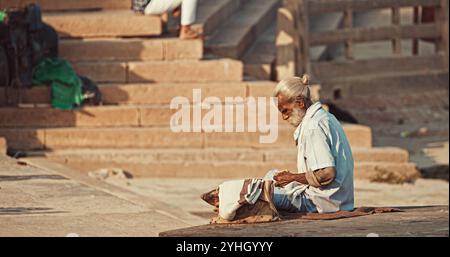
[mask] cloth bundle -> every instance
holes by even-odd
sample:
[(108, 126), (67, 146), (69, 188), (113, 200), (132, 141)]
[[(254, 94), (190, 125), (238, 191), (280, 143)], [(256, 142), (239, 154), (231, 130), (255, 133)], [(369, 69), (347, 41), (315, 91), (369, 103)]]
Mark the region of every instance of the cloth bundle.
[(255, 179), (242, 179), (240, 180), (233, 180), (222, 183), (219, 187), (219, 205), (218, 216), (212, 219), (210, 223), (253, 223), (274, 221), (279, 219), (278, 213), (272, 201), (273, 186), (273, 181), (269, 180)]

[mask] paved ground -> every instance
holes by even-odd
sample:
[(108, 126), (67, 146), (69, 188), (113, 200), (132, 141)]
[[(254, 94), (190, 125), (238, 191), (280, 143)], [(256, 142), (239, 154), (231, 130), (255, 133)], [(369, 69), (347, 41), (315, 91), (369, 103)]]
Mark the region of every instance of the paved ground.
[[(107, 183), (90, 178), (82, 174), (70, 170), (58, 164), (54, 164), (44, 160), (22, 160), (36, 166), (18, 165), (16, 160), (0, 156), (0, 229), (0, 236), (64, 236), (70, 233), (75, 233), (81, 236), (157, 236), (160, 232), (174, 230), (208, 223), (212, 213), (210, 207), (199, 198), (200, 194), (220, 184), (223, 180), (213, 179), (107, 179)], [(356, 206), (404, 206), (449, 205), (449, 189), (448, 182), (441, 180), (430, 180), (420, 179), (414, 184), (392, 185), (355, 180)], [(448, 212), (444, 210), (446, 220), (439, 219), (430, 223), (434, 230), (433, 235), (448, 234)], [(388, 230), (369, 226), (372, 218), (358, 218), (364, 228), (358, 228), (358, 233), (350, 235), (361, 235), (367, 232), (377, 233), (380, 229), (389, 235)], [(324, 235), (332, 232), (324, 227), (313, 234), (317, 236)], [(407, 235), (423, 235), (424, 232), (416, 229)], [(447, 231), (440, 228), (447, 221)], [(388, 225), (396, 220), (386, 220)], [(311, 228), (309, 234), (294, 234), (297, 235), (312, 235)], [(428, 220), (425, 226), (430, 228)], [(273, 236), (278, 233), (275, 228)], [(342, 221), (344, 225), (350, 221)], [(334, 235), (341, 233), (339, 229)], [(232, 228), (230, 236), (234, 233)], [(336, 228), (340, 226), (338, 221)], [(255, 233), (250, 231), (248, 235)]]
[[(446, 181), (435, 179), (419, 179), (413, 184), (406, 184), (396, 185), (381, 183), (374, 183), (363, 180), (355, 180), (355, 206), (415, 206), (438, 205), (449, 205), (449, 185)], [(187, 212), (203, 217), (206, 224), (212, 214), (212, 208), (199, 198), (200, 194), (208, 191), (218, 186), (224, 180), (218, 179), (180, 179), (138, 178), (139, 179), (126, 180), (112, 179), (107, 181), (114, 184), (128, 189), (141, 195), (155, 197), (159, 199), (165, 199), (169, 202), (174, 204)]]
[[(70, 233), (75, 233), (81, 236), (157, 236), (160, 232), (174, 230), (208, 223), (212, 213), (210, 206), (200, 200), (199, 195), (219, 185), (222, 179), (177, 179), (147, 178), (121, 179), (115, 178), (99, 181), (60, 165), (41, 159), (21, 160), (35, 166), (17, 164), (17, 160), (0, 156), (0, 236), (64, 236)], [(447, 181), (435, 179), (419, 179), (413, 184), (392, 185), (359, 180), (355, 180), (355, 206), (408, 206), (449, 205), (449, 186)], [(433, 235), (449, 234), (439, 227), (446, 222), (448, 227), (448, 211), (445, 220), (440, 218), (431, 224), (438, 227)], [(360, 235), (375, 227), (362, 228), (358, 233), (345, 235)], [(320, 236), (331, 232), (324, 228), (313, 235)], [(413, 230), (407, 235), (423, 235), (420, 230)], [(361, 226), (366, 227), (371, 222), (362, 221)], [(294, 234), (306, 236), (310, 234)], [(182, 232), (190, 233), (189, 229)], [(230, 230), (232, 236), (234, 230)]]
[[(170, 207), (151, 198), (142, 199), (112, 186), (103, 186), (103, 182), (84, 180), (75, 180), (63, 173), (58, 173), (47, 170), (26, 166), (17, 165), (16, 160), (0, 156), (0, 236), (64, 236), (70, 233), (75, 233), (81, 236), (157, 236), (160, 231), (201, 224), (188, 219), (189, 222), (183, 222), (180, 218), (173, 214), (176, 208)], [(177, 213), (182, 216), (182, 212)]]

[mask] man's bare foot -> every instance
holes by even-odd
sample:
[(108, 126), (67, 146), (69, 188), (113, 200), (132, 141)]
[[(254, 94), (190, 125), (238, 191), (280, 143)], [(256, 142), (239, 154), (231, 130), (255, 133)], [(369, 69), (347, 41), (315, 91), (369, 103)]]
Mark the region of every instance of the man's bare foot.
[(197, 33), (197, 32), (191, 29), (189, 25), (182, 25), (180, 31), (180, 36), (179, 34), (180, 39), (197, 39), (201, 38), (201, 34)]
[(217, 209), (219, 206), (219, 187), (201, 195), (201, 199), (202, 199), (209, 204), (216, 207)]

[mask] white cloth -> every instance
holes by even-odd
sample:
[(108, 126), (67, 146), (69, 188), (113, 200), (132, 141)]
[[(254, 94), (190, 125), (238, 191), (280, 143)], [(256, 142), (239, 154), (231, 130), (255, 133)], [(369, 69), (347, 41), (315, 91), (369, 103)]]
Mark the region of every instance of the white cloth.
[[(241, 194), (246, 180), (244, 178), (239, 180), (234, 180), (223, 182), (219, 187), (219, 216), (224, 219), (232, 221), (235, 216), (237, 209), (242, 205), (240, 202), (241, 198)], [(244, 197), (246, 201), (250, 204), (254, 204), (258, 199), (261, 194), (262, 190), (263, 181), (260, 179), (252, 179), (248, 186), (244, 189), (246, 193), (245, 193)]]
[(335, 167), (336, 171), (336, 178), (331, 184), (320, 187), (302, 187), (305, 194), (315, 205), (319, 213), (332, 212), (343, 210), (352, 211), (354, 207), (354, 188), (353, 183), (354, 163), (351, 148), (343, 129), (341, 125), (334, 115), (328, 112), (323, 109), (320, 102), (317, 102), (309, 107), (301, 123), (294, 133), (294, 139), (296, 140), (298, 149), (297, 164), (298, 172), (303, 173), (329, 167)]
[(145, 7), (145, 15), (160, 15), (164, 13), (169, 12), (181, 5), (181, 25), (190, 25), (194, 23), (196, 19), (197, 4), (197, 0), (151, 0), (149, 4)]

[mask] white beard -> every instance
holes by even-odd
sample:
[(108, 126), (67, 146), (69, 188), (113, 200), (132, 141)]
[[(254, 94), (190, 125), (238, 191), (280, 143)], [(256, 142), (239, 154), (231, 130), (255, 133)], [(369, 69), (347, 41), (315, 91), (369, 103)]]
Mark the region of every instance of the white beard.
[(294, 108), (290, 116), (287, 121), (292, 125), (292, 126), (297, 127), (299, 126), (302, 120), (301, 113), (301, 109), (299, 108)]

